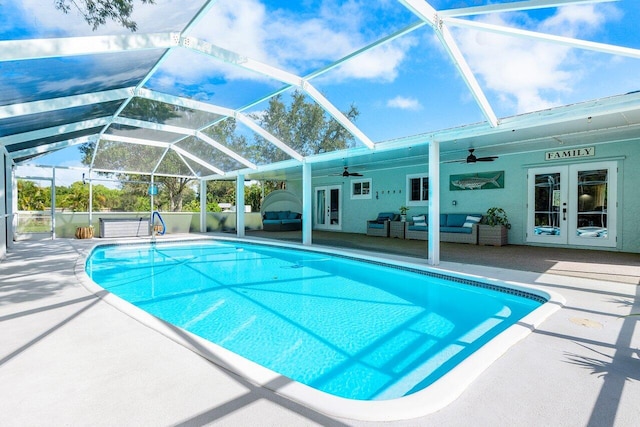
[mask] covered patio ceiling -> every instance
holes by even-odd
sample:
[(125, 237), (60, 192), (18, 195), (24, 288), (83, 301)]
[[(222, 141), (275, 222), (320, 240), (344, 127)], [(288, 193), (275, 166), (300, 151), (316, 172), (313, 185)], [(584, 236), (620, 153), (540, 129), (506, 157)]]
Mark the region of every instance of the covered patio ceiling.
[[(640, 54), (637, 32), (620, 37), (625, 28), (635, 28), (639, 8), (636, 2), (604, 0), (450, 1), (403, 0), (377, 3), (353, 1), (288, 2), (247, 0), (136, 3), (133, 17), (139, 28), (134, 34), (112, 22), (93, 30), (78, 13), (62, 14), (49, 2), (9, 0), (0, 6), (0, 143), (18, 166), (36, 162), (53, 165), (51, 153), (59, 152), (79, 162), (78, 146), (88, 143), (98, 144), (89, 166), (93, 171), (135, 173), (226, 180), (242, 175), (250, 179), (289, 179), (301, 177), (301, 163), (311, 163), (314, 176), (338, 172), (345, 166), (372, 168), (393, 162), (396, 167), (428, 158), (429, 142), (438, 141), (442, 161), (464, 158), (471, 147), (480, 155), (500, 155), (606, 141), (612, 142), (636, 138), (640, 125), (640, 94), (636, 93)], [(287, 97), (297, 91), (310, 103), (317, 104), (351, 134), (354, 147), (316, 154), (295, 150), (291, 141), (262, 127), (260, 120), (273, 96)], [(234, 119), (234, 134), (248, 142), (243, 148), (216, 137), (211, 128)], [(275, 161), (255, 148), (270, 143), (280, 154)], [(344, 114), (354, 104), (361, 114), (353, 122)]]

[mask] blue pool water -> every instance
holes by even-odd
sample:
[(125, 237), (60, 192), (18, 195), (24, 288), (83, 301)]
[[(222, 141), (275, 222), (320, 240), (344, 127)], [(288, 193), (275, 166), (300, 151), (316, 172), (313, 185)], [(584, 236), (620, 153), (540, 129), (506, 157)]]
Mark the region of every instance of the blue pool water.
[(105, 246), (96, 248), (87, 260), (86, 271), (93, 281), (114, 294), (161, 319), (226, 348), (231, 351), (294, 380), (334, 395), (361, 400), (391, 399), (411, 394), (428, 386), (484, 344), (542, 304), (542, 297), (518, 291), (502, 291), (500, 287), (399, 267), (393, 267), (330, 254), (227, 241), (201, 241), (186, 243)]

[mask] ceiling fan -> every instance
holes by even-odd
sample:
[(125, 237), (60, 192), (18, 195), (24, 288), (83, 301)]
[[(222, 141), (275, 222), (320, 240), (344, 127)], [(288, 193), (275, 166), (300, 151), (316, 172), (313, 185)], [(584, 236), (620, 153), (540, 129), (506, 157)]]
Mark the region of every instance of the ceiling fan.
[(341, 173), (331, 174), (334, 176), (340, 176), (347, 177), (354, 176), (359, 177), (363, 176), (363, 175), (357, 172), (349, 172), (348, 170), (348, 166), (345, 166), (344, 169), (345, 170)]
[[(469, 155), (465, 159), (450, 161), (453, 162), (466, 163), (487, 162), (493, 161), (499, 157), (497, 156), (476, 157), (474, 154), (475, 149), (472, 148), (467, 151), (469, 151)], [(448, 163), (450, 162), (445, 162)]]

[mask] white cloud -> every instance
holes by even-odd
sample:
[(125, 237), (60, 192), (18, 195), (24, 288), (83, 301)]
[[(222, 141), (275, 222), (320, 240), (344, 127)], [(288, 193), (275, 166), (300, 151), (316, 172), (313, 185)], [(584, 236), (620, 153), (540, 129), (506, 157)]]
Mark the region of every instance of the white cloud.
[(415, 39), (406, 37), (368, 51), (346, 62), (337, 69), (337, 73), (331, 75), (331, 79), (340, 81), (351, 78), (376, 80), (386, 82), (393, 82), (397, 77), (400, 64), (405, 60), (407, 52), (415, 43)]
[[(289, 6), (268, 12), (266, 6), (259, 0), (218, 1), (200, 22), (188, 34), (239, 54), (297, 74), (304, 74), (330, 63), (370, 43), (372, 39), (364, 33), (374, 33), (375, 29), (368, 26), (368, 14), (383, 13), (388, 6), (381, 2), (373, 5), (363, 1), (354, 0), (338, 4), (332, 1), (319, 2), (314, 13), (300, 14), (291, 11)], [(163, 82), (168, 85), (192, 82), (210, 78), (264, 80), (268, 80), (258, 73), (251, 73), (213, 59), (176, 49), (161, 66)], [(116, 23), (109, 21), (94, 32), (76, 9), (65, 15), (51, 6), (43, 7), (41, 0), (14, 0), (16, 6), (30, 21), (24, 24), (49, 34), (58, 33), (62, 36), (78, 35), (125, 34), (129, 32)], [(406, 57), (406, 51), (414, 44), (405, 40), (391, 43), (359, 56), (340, 68), (338, 79), (372, 79), (392, 82), (397, 76), (399, 66)], [(139, 32), (167, 31), (177, 21), (188, 22), (198, 7), (198, 2), (178, 2), (167, 0), (157, 0), (155, 5), (136, 4), (132, 18), (139, 24)]]
[(216, 45), (239, 53), (255, 60), (263, 61), (267, 59), (265, 45), (267, 35), (265, 31), (266, 13), (264, 5), (255, 0), (246, 0), (242, 1), (219, 1), (198, 24), (190, 35), (207, 40)]
[[(543, 109), (560, 104), (562, 95), (571, 92), (573, 86), (585, 71), (580, 63), (574, 61), (573, 51), (568, 47), (521, 38), (468, 30), (459, 31), (460, 45), (473, 71), (482, 78), (489, 89), (496, 92), (503, 102), (515, 104), (515, 108), (519, 113)], [(595, 31), (603, 22), (604, 18), (593, 5), (560, 8), (556, 14), (535, 26), (533, 30), (574, 37), (587, 32)], [(484, 17), (483, 22), (511, 27), (516, 25), (497, 15)]]
[(393, 108), (405, 110), (420, 110), (422, 107), (420, 103), (417, 99), (400, 96), (396, 96), (396, 97), (387, 101), (387, 106)]
[(247, 72), (243, 70), (213, 59), (185, 49), (175, 49), (168, 55), (159, 67), (159, 72), (154, 75), (155, 84), (163, 87), (170, 88), (182, 84), (202, 84), (201, 79), (214, 80), (214, 79), (237, 78), (241, 74)]
[[(341, 58), (364, 46), (369, 42), (362, 33), (365, 27), (363, 14), (369, 11), (370, 5), (354, 2), (347, 2), (338, 8), (333, 2), (330, 6), (323, 7), (313, 16), (292, 14), (281, 10), (268, 15), (263, 5), (258, 0), (243, 0), (245, 1), (218, 2), (206, 18), (201, 21), (194, 30), (193, 35), (209, 41), (213, 44), (296, 74), (304, 74)], [(401, 41), (387, 44), (357, 57), (340, 67), (338, 78), (379, 79), (390, 82), (396, 78), (398, 65), (405, 59), (406, 51), (415, 43), (407, 37)]]
[[(542, 23), (539, 30), (554, 32), (559, 32), (563, 35), (569, 37), (576, 37), (580, 34), (585, 33), (589, 33), (601, 27), (605, 20), (604, 14), (596, 12), (594, 5), (582, 6), (573, 5), (559, 8), (557, 13)], [(613, 8), (609, 10), (613, 13)]]

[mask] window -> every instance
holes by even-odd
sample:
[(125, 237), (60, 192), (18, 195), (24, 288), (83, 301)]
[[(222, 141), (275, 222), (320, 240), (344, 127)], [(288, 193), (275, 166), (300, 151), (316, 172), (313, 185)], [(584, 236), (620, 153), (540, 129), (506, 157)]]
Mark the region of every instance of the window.
[(371, 179), (366, 179), (362, 180), (355, 180), (351, 181), (351, 199), (371, 199)]
[(428, 201), (429, 181), (427, 176), (419, 175), (408, 175), (407, 178), (407, 205), (426, 205)]

